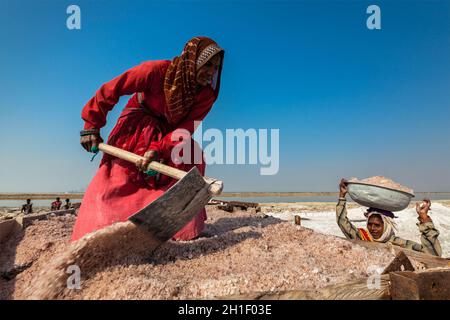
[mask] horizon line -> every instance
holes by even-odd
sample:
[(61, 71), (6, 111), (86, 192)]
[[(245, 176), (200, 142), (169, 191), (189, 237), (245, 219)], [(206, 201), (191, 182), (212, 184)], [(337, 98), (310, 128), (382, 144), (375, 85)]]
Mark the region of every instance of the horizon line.
[[(297, 196), (302, 197), (315, 196), (319, 197), (334, 196), (338, 195), (339, 191), (267, 191), (231, 191), (227, 192), (224, 192), (214, 198), (223, 197), (293, 197)], [(75, 199), (82, 199), (84, 192), (70, 193), (51, 192), (39, 193), (32, 192), (2, 193), (0, 191), (0, 200), (22, 200), (30, 198), (30, 199), (41, 200), (52, 199), (58, 197), (65, 197)], [(416, 191), (415, 194), (450, 194), (450, 191)]]

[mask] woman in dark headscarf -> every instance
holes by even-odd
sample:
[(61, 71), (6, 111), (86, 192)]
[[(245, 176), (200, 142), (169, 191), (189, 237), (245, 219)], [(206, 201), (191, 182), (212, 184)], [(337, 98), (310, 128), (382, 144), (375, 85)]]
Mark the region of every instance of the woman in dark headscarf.
[[(171, 156), (172, 150), (179, 142), (171, 137), (177, 129), (185, 129), (192, 135), (195, 129), (194, 125), (203, 120), (209, 112), (219, 93), (224, 51), (212, 40), (206, 37), (195, 37), (186, 44), (181, 55), (172, 60), (148, 61), (127, 71), (116, 78), (104, 84), (89, 101), (82, 110), (82, 118), (85, 122), (84, 128), (81, 132), (81, 144), (88, 151), (94, 151), (102, 139), (99, 131), (106, 123), (107, 114), (123, 95), (132, 95), (108, 138), (108, 144), (143, 156), (147, 159), (137, 167), (125, 161), (105, 154), (98, 170), (85, 193), (72, 236), (72, 240), (77, 240), (86, 234), (117, 222), (124, 221), (131, 215), (144, 207), (161, 195), (176, 182), (173, 178), (145, 173), (142, 171), (151, 160), (163, 161), (167, 165), (187, 171), (196, 165), (203, 176), (206, 168), (202, 156), (200, 160), (194, 158), (195, 154), (202, 154), (194, 140), (188, 140), (192, 143), (191, 162), (185, 163), (174, 162)], [(207, 214), (204, 209), (173, 237), (178, 240), (189, 240), (198, 236), (203, 229)]]

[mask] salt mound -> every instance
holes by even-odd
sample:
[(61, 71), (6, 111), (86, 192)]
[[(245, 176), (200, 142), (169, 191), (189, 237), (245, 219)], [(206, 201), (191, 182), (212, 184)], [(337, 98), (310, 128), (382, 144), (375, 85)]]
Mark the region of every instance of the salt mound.
[(362, 183), (374, 185), (378, 186), (392, 189), (402, 191), (407, 193), (414, 194), (414, 193), (413, 189), (411, 189), (400, 184), (388, 178), (381, 176), (374, 176), (362, 180), (358, 180), (358, 179), (354, 177), (348, 180), (348, 182)]
[[(69, 228), (59, 227), (59, 240), (52, 239), (60, 244), (38, 252), (32, 266), (18, 275), (15, 280), (7, 281), (14, 291), (5, 298), (24, 299), (199, 299), (247, 293), (257, 291), (273, 291), (317, 289), (329, 285), (367, 277), (375, 265), (383, 269), (395, 256), (386, 249), (367, 249), (337, 237), (317, 233), (311, 230), (271, 217), (258, 216), (244, 211), (236, 211), (231, 214), (209, 206), (205, 231), (209, 236), (186, 242), (167, 242), (155, 250), (159, 243), (130, 222), (116, 224), (91, 234), (74, 243), (69, 243), (70, 235)], [(57, 221), (50, 220), (44, 223), (39, 222), (27, 228), (18, 248), (25, 243), (32, 244), (37, 237), (45, 238), (48, 225)], [(75, 263), (81, 270), (81, 290), (67, 289), (67, 268)], [(0, 292), (4, 289), (0, 278)], [(28, 232), (29, 228), (34, 228), (34, 232)]]
[(70, 275), (66, 272), (70, 266), (75, 265), (80, 268), (82, 276), (87, 277), (91, 274), (95, 274), (99, 270), (106, 268), (108, 265), (121, 264), (130, 264), (141, 260), (161, 243), (152, 238), (149, 233), (142, 230), (132, 223), (127, 221), (115, 224), (87, 235), (70, 245), (62, 254), (57, 257), (37, 275), (36, 280), (32, 285), (24, 291), (24, 296), (30, 299), (54, 299), (58, 297), (67, 286), (67, 280)]

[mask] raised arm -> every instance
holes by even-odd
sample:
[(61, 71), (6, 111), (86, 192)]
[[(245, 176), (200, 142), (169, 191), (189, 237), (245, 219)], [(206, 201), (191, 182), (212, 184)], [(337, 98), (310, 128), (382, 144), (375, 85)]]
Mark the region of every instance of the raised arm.
[(158, 61), (149, 61), (141, 64), (128, 70), (119, 76), (101, 86), (94, 95), (83, 108), (81, 115), (84, 122), (84, 128), (80, 142), (87, 151), (91, 151), (91, 147), (99, 144), (102, 140), (99, 131), (106, 123), (107, 115), (119, 100), (121, 96), (128, 95), (148, 89), (151, 86), (152, 76), (158, 65)]
[(82, 111), (82, 118), (85, 122), (84, 129), (102, 128), (106, 123), (106, 118), (107, 114), (114, 106), (122, 95), (129, 95), (146, 89), (150, 86), (152, 79), (152, 73), (157, 65), (157, 61), (149, 61), (143, 63), (128, 70), (119, 76), (108, 82), (102, 85), (84, 107)]
[(432, 221), (430, 221), (418, 224), (419, 226), (419, 230), (421, 234), (421, 241), (423, 248), (423, 252), (440, 257), (442, 255), (442, 251), (439, 239), (438, 240), (439, 232), (435, 227)]
[(359, 231), (350, 221), (347, 216), (346, 204), (347, 184), (345, 179), (341, 179), (340, 186), (339, 184), (340, 192), (339, 199), (338, 203), (336, 207), (336, 215), (337, 223), (341, 230), (348, 239), (355, 239), (362, 240)]
[(395, 237), (393, 241), (395, 244), (405, 248), (425, 253), (436, 256), (442, 256), (442, 251), (441, 246), (438, 238), (439, 232), (435, 227), (431, 219), (428, 214), (431, 207), (431, 203), (429, 199), (424, 199), (421, 204), (417, 203), (416, 206), (416, 212), (418, 213), (418, 217), (419, 223), (417, 224), (419, 228), (421, 235), (421, 244), (410, 240), (406, 240), (398, 237)]

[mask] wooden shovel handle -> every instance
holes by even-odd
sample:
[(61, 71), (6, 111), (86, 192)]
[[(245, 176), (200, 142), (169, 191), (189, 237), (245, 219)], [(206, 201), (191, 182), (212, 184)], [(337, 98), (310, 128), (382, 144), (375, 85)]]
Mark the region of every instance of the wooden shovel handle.
[[(103, 152), (121, 159), (135, 164), (140, 160), (144, 160), (144, 157), (135, 154), (110, 145), (104, 143), (100, 143), (98, 147)], [(171, 167), (155, 161), (149, 163), (147, 170), (153, 170), (178, 180), (182, 179), (188, 172)], [(206, 183), (210, 184), (210, 190), (213, 195), (219, 195), (222, 191), (223, 187), (223, 183), (222, 181), (206, 177), (204, 177)]]

